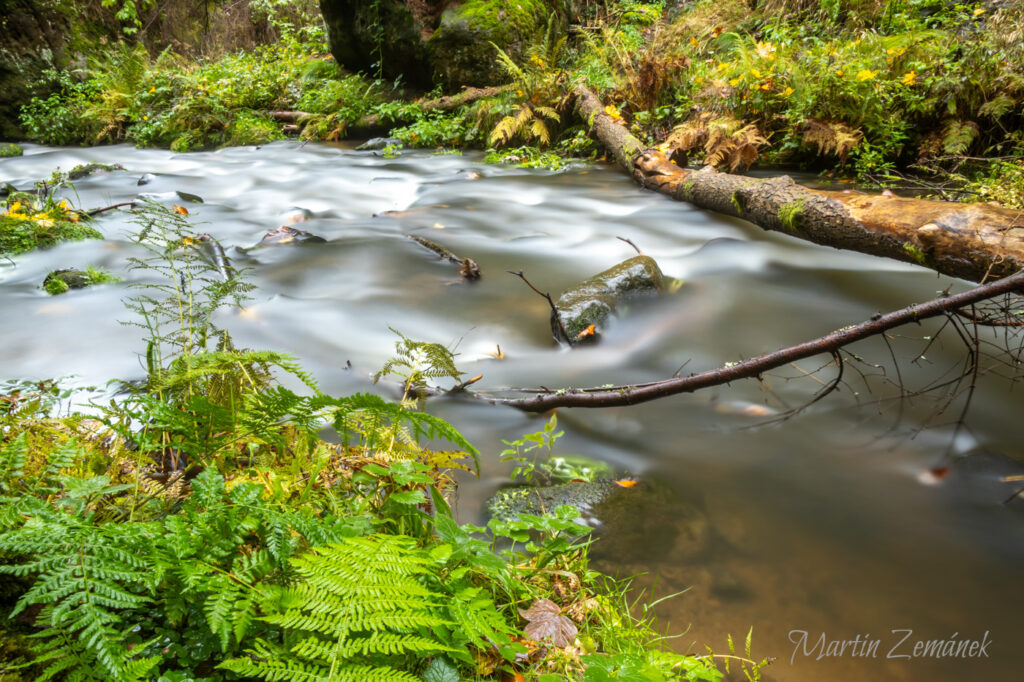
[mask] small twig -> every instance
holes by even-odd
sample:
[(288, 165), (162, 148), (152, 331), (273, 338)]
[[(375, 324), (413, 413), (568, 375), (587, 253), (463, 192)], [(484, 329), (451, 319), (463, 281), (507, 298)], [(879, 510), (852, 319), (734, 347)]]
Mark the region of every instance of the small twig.
[(134, 201), (128, 201), (124, 202), (120, 202), (109, 206), (84, 211), (87, 216), (94, 216), (103, 212), (126, 206), (135, 207), (138, 203)]
[(615, 237), (633, 247), (636, 251), (638, 255), (644, 255), (637, 245), (630, 239), (619, 236)]
[(460, 274), (464, 279), (471, 280), (475, 280), (480, 278), (481, 274), (479, 266), (471, 258), (461, 258), (440, 244), (416, 235), (407, 234), (406, 237), (416, 242), (454, 264), (460, 266)]
[(517, 276), (523, 281), (535, 292), (547, 300), (552, 312), (554, 318), (557, 322), (561, 336), (564, 339), (568, 342), (569, 337), (565, 329), (558, 311), (549, 293), (542, 292), (538, 289), (527, 279), (522, 271), (506, 271), (510, 274)]

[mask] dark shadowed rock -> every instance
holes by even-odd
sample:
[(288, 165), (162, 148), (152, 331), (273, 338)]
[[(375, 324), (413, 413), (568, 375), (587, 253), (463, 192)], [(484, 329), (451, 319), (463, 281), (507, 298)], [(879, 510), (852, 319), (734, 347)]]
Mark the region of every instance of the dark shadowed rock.
[(463, 85), (492, 85), (508, 79), (497, 61), (496, 44), (515, 61), (522, 61), (529, 43), (543, 38), (550, 17), (558, 35), (565, 35), (567, 14), (563, 0), (393, 0), (380, 0), (372, 3), (355, 0), (320, 0), (332, 53), (339, 64), (349, 69), (375, 73), (379, 70), (388, 78), (402, 77), (402, 81), (427, 90), (438, 82), (451, 92)]

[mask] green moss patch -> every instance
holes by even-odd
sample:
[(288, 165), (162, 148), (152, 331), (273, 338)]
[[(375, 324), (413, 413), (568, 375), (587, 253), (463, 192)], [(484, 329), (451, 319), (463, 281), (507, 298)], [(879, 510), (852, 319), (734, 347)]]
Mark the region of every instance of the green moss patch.
[(0, 158), (4, 158), (21, 156), (23, 153), (23, 149), (19, 145), (12, 143), (0, 143)]

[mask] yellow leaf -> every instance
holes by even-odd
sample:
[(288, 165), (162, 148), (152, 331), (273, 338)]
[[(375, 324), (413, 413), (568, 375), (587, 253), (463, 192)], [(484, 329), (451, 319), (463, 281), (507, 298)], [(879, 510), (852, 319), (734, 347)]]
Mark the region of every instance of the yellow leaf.
[(791, 87), (787, 86), (785, 90), (782, 93), (783, 97), (788, 97), (794, 93), (796, 91)]
[(699, 43), (693, 36), (689, 40), (689, 44), (694, 47), (698, 47)]
[(635, 480), (625, 479), (612, 481), (617, 485), (624, 488), (630, 488), (635, 487), (639, 482)]
[(978, 8), (974, 10), (973, 14), (975, 17), (979, 17), (987, 11), (983, 8)]
[(605, 113), (613, 119), (621, 121), (622, 119), (621, 113), (619, 111), (614, 105), (610, 104), (605, 107)]
[(188, 210), (184, 207), (180, 205), (172, 205), (172, 209), (174, 213), (185, 216), (189, 215)]
[(149, 89), (148, 93), (151, 94), (155, 92), (155, 86), (153, 86)]
[(862, 70), (857, 73), (855, 80), (858, 81), (865, 81), (869, 80), (874, 79), (878, 72), (878, 71)]
[(763, 58), (770, 61), (775, 59), (776, 48), (771, 42), (757, 42), (757, 53)]
[(917, 75), (915, 71), (910, 71), (903, 76), (902, 83), (905, 85), (913, 85), (916, 81)]

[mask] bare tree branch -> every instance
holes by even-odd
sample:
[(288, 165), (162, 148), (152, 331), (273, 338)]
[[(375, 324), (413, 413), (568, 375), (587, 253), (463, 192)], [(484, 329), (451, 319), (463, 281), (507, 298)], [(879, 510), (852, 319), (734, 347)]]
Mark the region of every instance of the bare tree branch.
[[(528, 398), (504, 398), (475, 395), (494, 404), (506, 405), (529, 411), (540, 412), (559, 407), (608, 407), (633, 405), (664, 397), (729, 383), (741, 379), (758, 377), (765, 372), (822, 353), (833, 353), (854, 342), (881, 334), (890, 329), (906, 324), (943, 315), (991, 298), (1013, 292), (1024, 291), (1024, 270), (1008, 277), (976, 287), (968, 291), (935, 299), (922, 304), (913, 305), (830, 333), (822, 337), (757, 357), (703, 372), (635, 385), (625, 385), (603, 388), (566, 389), (553, 392), (546, 390)], [(521, 273), (513, 273), (525, 280)]]

